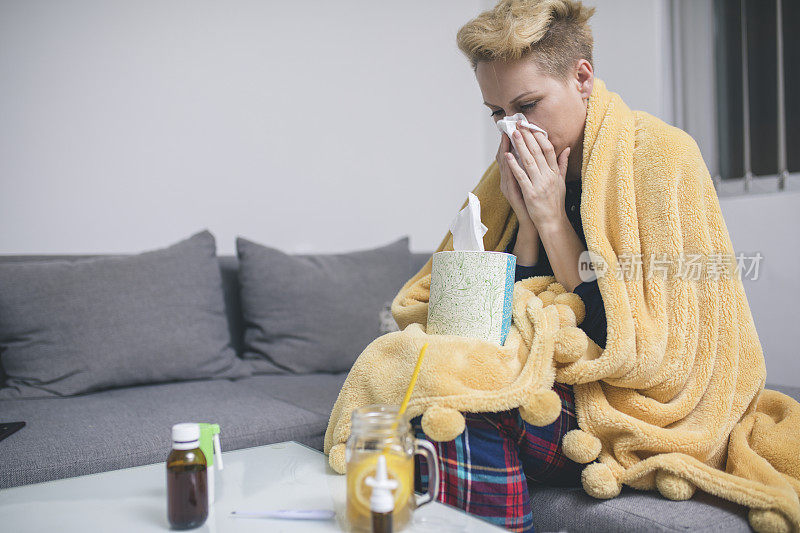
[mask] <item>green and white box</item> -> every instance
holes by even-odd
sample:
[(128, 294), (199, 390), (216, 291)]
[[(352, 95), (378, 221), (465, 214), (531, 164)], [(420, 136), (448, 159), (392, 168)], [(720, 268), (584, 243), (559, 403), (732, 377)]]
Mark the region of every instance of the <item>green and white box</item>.
[(433, 253), (427, 328), (427, 334), (456, 335), (482, 339), (503, 345), (511, 324), (516, 257), (505, 252), (456, 250)]

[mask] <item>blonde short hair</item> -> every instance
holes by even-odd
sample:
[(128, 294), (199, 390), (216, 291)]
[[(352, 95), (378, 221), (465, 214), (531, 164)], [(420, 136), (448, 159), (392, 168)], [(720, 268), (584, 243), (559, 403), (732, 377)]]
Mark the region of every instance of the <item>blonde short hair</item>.
[(594, 14), (595, 8), (585, 6), (578, 0), (500, 0), (494, 8), (483, 12), (463, 26), (457, 33), (457, 45), (469, 60), (473, 69), (482, 61), (519, 59), (529, 54), (543, 71), (563, 81), (569, 76), (577, 60), (582, 58), (592, 63), (593, 39), (588, 20)]

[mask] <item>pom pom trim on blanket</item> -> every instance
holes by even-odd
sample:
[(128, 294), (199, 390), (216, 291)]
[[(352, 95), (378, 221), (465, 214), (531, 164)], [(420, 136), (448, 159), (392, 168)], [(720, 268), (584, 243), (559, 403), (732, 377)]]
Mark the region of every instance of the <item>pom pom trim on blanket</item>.
[[(519, 407), (540, 424), (548, 421), (536, 408), (547, 405), (551, 371), (557, 381), (573, 385), (579, 429), (561, 444), (574, 460), (590, 461), (581, 475), (585, 492), (604, 499), (618, 495), (623, 484), (642, 490), (657, 490), (670, 499), (685, 499), (699, 489), (750, 508), (749, 522), (756, 531), (800, 531), (800, 404), (789, 397), (764, 388), (766, 373), (764, 358), (713, 183), (696, 143), (688, 134), (644, 112), (632, 110), (599, 79), (595, 78), (587, 113), (583, 142), (581, 215), (586, 242), (596, 270), (607, 317), (607, 343), (602, 350), (577, 327), (581, 311), (563, 312), (577, 298), (540, 276), (516, 283), (513, 333), (507, 346), (489, 345), (460, 338), (425, 334), (431, 267), (431, 259), (398, 292), (390, 309), (401, 331), (378, 338), (357, 360), (332, 411), (325, 443), (333, 468), (344, 464), (334, 458), (349, 435), (349, 411), (365, 402), (398, 403), (423, 339), (438, 343), (439, 358), (422, 373), (413, 416), (434, 407), (452, 411), (429, 414), (427, 428), (441, 439), (459, 430), (453, 411), (497, 411)], [(497, 163), (492, 163), (472, 192), (480, 199), (485, 250), (504, 251), (519, 223), (500, 190)], [(680, 260), (692, 255), (700, 257), (702, 267), (716, 266), (716, 274), (688, 280), (680, 277)], [(627, 278), (623, 271), (625, 257), (640, 257), (638, 276)], [(653, 264), (661, 256), (672, 261), (663, 275)], [(531, 291), (536, 298), (516, 299), (519, 284)], [(448, 231), (437, 250), (452, 250), (452, 238)]]

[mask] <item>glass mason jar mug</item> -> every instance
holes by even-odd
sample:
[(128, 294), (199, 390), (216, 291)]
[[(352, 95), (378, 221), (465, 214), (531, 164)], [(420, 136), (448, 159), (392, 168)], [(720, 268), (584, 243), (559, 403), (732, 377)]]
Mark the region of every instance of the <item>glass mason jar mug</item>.
[[(366, 478), (375, 475), (378, 456), (385, 452), (388, 476), (398, 482), (398, 486), (393, 492), (395, 503), (393, 514), (393, 525), (396, 530), (403, 528), (410, 520), (415, 508), (435, 500), (438, 494), (438, 459), (433, 445), (428, 440), (414, 439), (408, 418), (404, 415), (398, 418), (399, 407), (375, 404), (355, 409), (351, 417), (351, 433), (346, 445), (347, 518), (352, 530), (371, 531), (371, 520), (370, 505), (371, 487), (365, 483)], [(420, 496), (414, 493), (414, 454), (422, 454), (427, 462), (429, 475), (428, 491)]]

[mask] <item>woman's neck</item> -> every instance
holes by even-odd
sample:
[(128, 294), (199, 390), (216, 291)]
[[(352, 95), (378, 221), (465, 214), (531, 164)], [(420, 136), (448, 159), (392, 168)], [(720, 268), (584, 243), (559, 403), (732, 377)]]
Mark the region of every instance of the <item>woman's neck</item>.
[(571, 147), (566, 174), (565, 181), (578, 181), (582, 179), (581, 172), (582, 160), (583, 156), (582, 152), (583, 140), (583, 134), (576, 143), (576, 145)]

